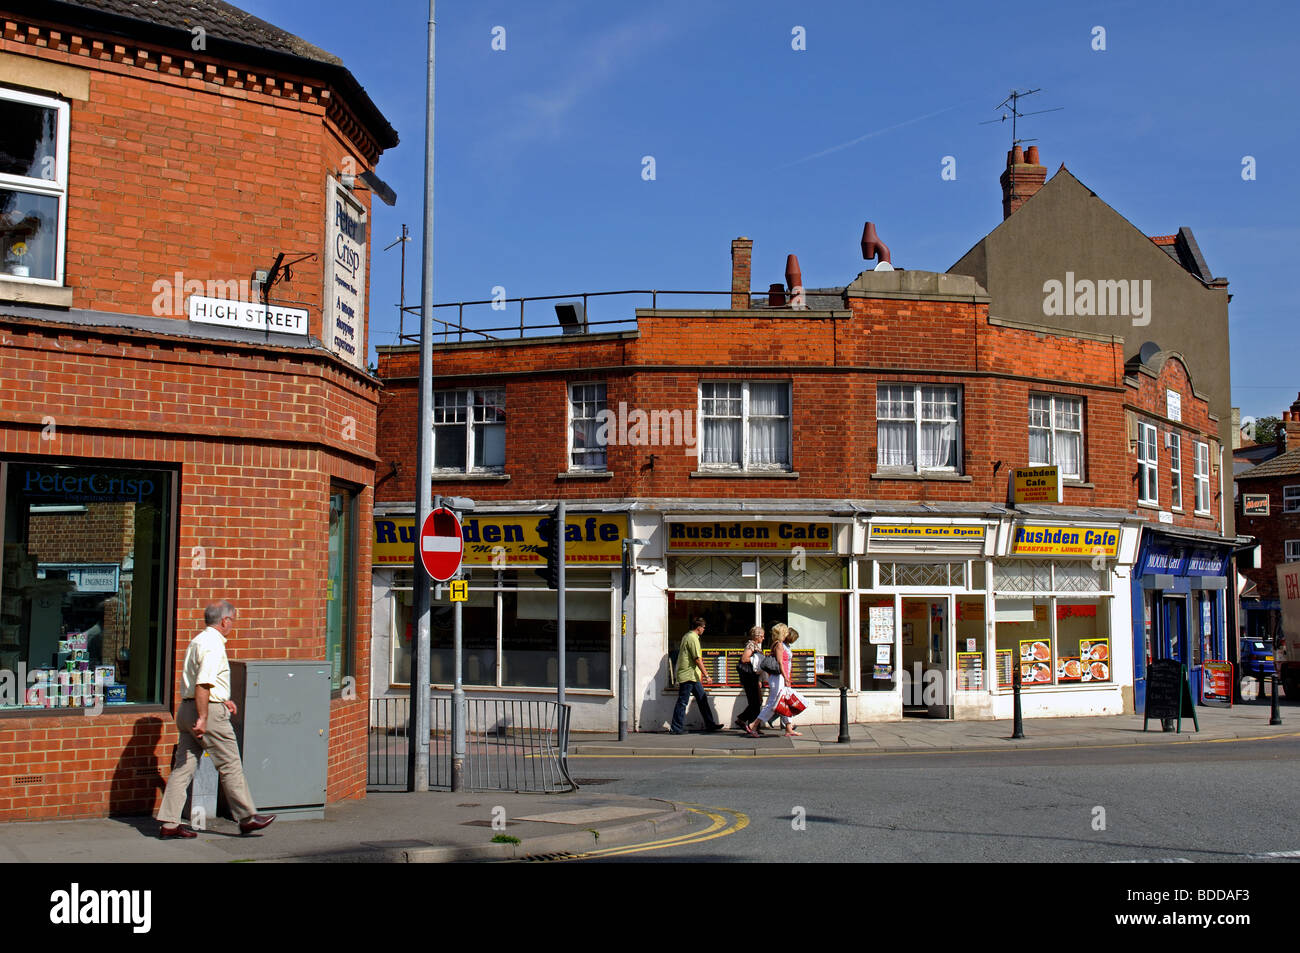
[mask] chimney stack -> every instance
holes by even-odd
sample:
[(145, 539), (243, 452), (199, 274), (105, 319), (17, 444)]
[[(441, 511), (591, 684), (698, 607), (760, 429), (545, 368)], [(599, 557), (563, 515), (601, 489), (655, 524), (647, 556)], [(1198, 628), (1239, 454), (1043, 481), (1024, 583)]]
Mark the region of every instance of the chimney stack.
[(1300, 445), (1296, 440), (1300, 440), (1300, 395), (1290, 406), (1290, 410), (1282, 413), (1282, 425), (1279, 429), (1284, 431), (1286, 436), (1286, 446), (1293, 448)]
[(751, 286), (752, 240), (743, 236), (731, 241), (732, 269), (731, 310), (749, 310), (751, 306), (750, 290)]
[(1018, 145), (1008, 152), (1007, 167), (1000, 177), (1000, 182), (1002, 187), (1004, 220), (1016, 211), (1043, 186), (1046, 180), (1046, 167), (1040, 164), (1038, 146), (1030, 146), (1027, 155)]

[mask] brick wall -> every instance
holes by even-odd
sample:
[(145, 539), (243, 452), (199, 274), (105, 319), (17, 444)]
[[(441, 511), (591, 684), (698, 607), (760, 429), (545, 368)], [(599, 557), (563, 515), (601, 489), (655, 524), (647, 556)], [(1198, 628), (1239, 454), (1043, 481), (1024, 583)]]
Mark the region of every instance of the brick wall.
[(1254, 569), (1246, 562), (1238, 562), (1238, 570), (1258, 587), (1258, 598), (1270, 600), (1279, 598), (1276, 575), (1276, 566), (1286, 562), (1285, 545), (1286, 540), (1300, 540), (1300, 512), (1284, 513), (1284, 487), (1289, 486), (1300, 486), (1300, 474), (1243, 480), (1239, 482), (1239, 494), (1269, 494), (1269, 516), (1238, 515), (1238, 532), (1255, 538), (1260, 542), (1262, 568)]
[[(637, 334), (523, 343), (457, 345), (435, 349), (436, 387), (505, 386), (507, 393), (506, 482), (468, 480), (437, 484), (439, 491), (487, 499), (666, 497), (851, 498), (986, 501), (1004, 499), (1008, 468), (1027, 462), (1029, 392), (1067, 393), (1084, 398), (1088, 486), (1067, 486), (1066, 504), (1127, 507), (1133, 494), (1125, 433), (1122, 347), (1118, 341), (1065, 337), (989, 323), (986, 305), (951, 301), (853, 298), (848, 312), (639, 313)], [(693, 476), (698, 462), (677, 446), (609, 446), (609, 479), (566, 479), (566, 386), (577, 381), (606, 381), (609, 407), (696, 411), (700, 380), (783, 380), (792, 383), (793, 468), (799, 478)], [(962, 388), (964, 481), (876, 479), (876, 387), (889, 382), (954, 384)], [(379, 374), (388, 382), (381, 402), (378, 500), (406, 502), (414, 496), (417, 353), (411, 349), (380, 352)]]
[[(1218, 532), (1221, 496), (1219, 475), (1221, 462), (1218, 453), (1218, 421), (1211, 420), (1208, 400), (1197, 395), (1188, 371), (1180, 358), (1170, 354), (1154, 375), (1139, 369), (1130, 377), (1126, 405), (1138, 421), (1154, 425), (1158, 433), (1158, 507), (1138, 505), (1138, 462), (1136, 444), (1129, 446), (1127, 456), (1132, 490), (1130, 506), (1141, 509), (1153, 517), (1157, 510), (1169, 512), (1173, 518), (1172, 524)], [(1195, 446), (1198, 441), (1210, 446), (1210, 514), (1201, 516), (1195, 514)], [(1168, 432), (1180, 436), (1182, 495), (1181, 511), (1173, 509), (1171, 458), (1171, 449), (1165, 445)], [(1180, 394), (1181, 420), (1175, 421), (1167, 416), (1168, 406), (1167, 393), (1170, 389)]]
[[(202, 608), (214, 598), (228, 597), (240, 607), (239, 623), (227, 647), (232, 659), (324, 658), (329, 495), (332, 477), (363, 488), (359, 498), (358, 566), (369, 565), (377, 385), (330, 356), (229, 345), (215, 352), (210, 343), (181, 338), (160, 340), (127, 331), (57, 329), (15, 319), (0, 319), (0, 361), (22, 384), (0, 392), (0, 453), (50, 458), (102, 459), (179, 466), (175, 638), (167, 647), (176, 686), (189, 639), (203, 627)], [(169, 768), (175, 732), (171, 711), (119, 713), (110, 710), (95, 718), (41, 716), (3, 719), (1, 751), (14, 755), (0, 787), (0, 820), (151, 811)], [(370, 616), (369, 573), (360, 571), (354, 589), (357, 699), (333, 701), (330, 727), (329, 800), (364, 796)], [(21, 776), (39, 776), (40, 783), (17, 784)], [(41, 420), (53, 417), (54, 429), (51, 433)]]
[[(66, 269), (75, 308), (184, 319), (185, 282), (247, 282), (255, 269), (269, 269), (280, 251), (290, 260), (314, 253), (315, 257), (295, 264), (292, 280), (276, 285), (271, 300), (309, 309), (309, 333), (321, 337), (325, 258), (326, 176), (347, 167), (358, 173), (372, 169), (380, 151), (337, 93), (313, 78), (222, 62), (203, 52), (179, 53), (150, 45), (99, 39), (5, 17), (0, 50), (89, 71), (89, 99), (71, 102)], [(353, 194), (369, 213), (371, 192), (358, 188)], [(215, 297), (235, 298), (218, 286)], [(358, 330), (368, 349), (367, 327)]]

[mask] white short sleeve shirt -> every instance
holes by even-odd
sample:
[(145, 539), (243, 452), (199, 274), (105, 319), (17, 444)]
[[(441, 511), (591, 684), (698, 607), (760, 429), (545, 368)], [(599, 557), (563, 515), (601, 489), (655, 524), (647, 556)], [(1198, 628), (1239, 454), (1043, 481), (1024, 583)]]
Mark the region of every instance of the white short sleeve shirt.
[(195, 699), (197, 685), (211, 684), (210, 702), (225, 702), (231, 699), (230, 668), (225, 648), (226, 639), (215, 627), (207, 627), (192, 639), (187, 651), (182, 672), (182, 699)]

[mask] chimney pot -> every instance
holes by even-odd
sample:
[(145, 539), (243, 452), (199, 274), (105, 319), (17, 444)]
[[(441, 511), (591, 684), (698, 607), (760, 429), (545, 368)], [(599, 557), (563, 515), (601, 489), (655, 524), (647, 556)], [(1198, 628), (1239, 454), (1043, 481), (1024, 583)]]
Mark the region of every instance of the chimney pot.
[(1028, 147), (1025, 158), (1027, 164), (1036, 165), (1040, 164), (1039, 157), (1039, 151), (1037, 145), (1032, 145)]
[(1011, 163), (1017, 165), (1024, 164), (1024, 154), (1022, 146), (1018, 145), (1013, 146)]
[(773, 283), (769, 285), (768, 298), (768, 303), (770, 307), (784, 307), (786, 303), (786, 297), (784, 285), (777, 283)]
[(864, 260), (869, 260), (878, 256), (878, 263), (891, 263), (889, 248), (879, 239), (873, 222), (867, 221), (864, 226), (861, 242), (862, 253)]

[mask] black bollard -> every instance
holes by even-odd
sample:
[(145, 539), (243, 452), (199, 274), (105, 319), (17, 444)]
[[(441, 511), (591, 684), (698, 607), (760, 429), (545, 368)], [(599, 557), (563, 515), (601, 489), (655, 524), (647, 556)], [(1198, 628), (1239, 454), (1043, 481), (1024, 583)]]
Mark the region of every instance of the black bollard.
[(1271, 715), (1269, 725), (1282, 725), (1282, 720), (1280, 715), (1278, 695), (1277, 676), (1275, 672), (1271, 677), (1271, 693), (1272, 697), (1271, 708)]
[(1021, 675), (1020, 666), (1016, 664), (1013, 670), (1013, 730), (1012, 739), (1023, 739), (1024, 735), (1021, 699)]
[(847, 686), (842, 684), (840, 688), (840, 710), (839, 733), (837, 743), (848, 743), (850, 740), (848, 726), (847, 699)]

